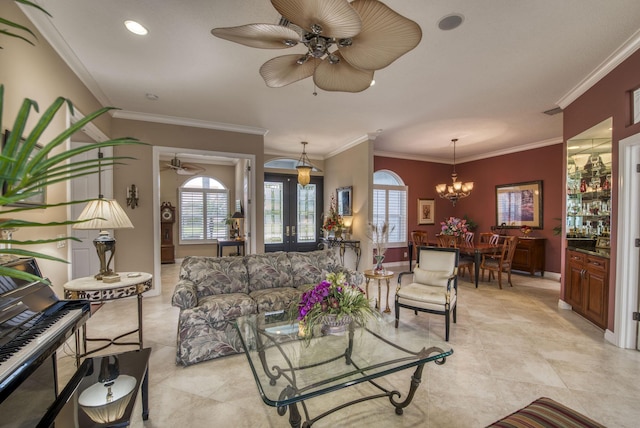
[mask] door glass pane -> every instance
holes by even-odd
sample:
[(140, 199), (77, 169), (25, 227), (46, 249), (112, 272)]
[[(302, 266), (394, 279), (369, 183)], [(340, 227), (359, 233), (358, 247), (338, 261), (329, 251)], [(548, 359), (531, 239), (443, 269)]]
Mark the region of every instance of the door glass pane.
[(317, 226), (316, 221), (316, 210), (317, 200), (316, 202), (317, 186), (314, 184), (309, 184), (304, 187), (298, 184), (297, 189), (297, 242), (302, 243), (315, 242), (317, 238), (316, 235)]
[(284, 239), (283, 228), (284, 221), (283, 214), (283, 183), (273, 182), (264, 182), (264, 240), (265, 244), (282, 244)]

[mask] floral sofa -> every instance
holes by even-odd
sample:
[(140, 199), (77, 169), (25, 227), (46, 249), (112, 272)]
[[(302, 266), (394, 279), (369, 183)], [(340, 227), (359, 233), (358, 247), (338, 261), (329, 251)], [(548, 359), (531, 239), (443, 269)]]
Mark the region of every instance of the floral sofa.
[(319, 250), (310, 252), (280, 252), (250, 255), (243, 257), (213, 257), (193, 256), (184, 258), (181, 266), (179, 276), (172, 298), (172, 305), (180, 308), (178, 324), (176, 363), (185, 366), (223, 356), (243, 352), (241, 342), (233, 326), (234, 320), (238, 317), (257, 313), (287, 309), (292, 305), (297, 304), (302, 293), (325, 278), (328, 272), (345, 272), (350, 283), (360, 286), (364, 281), (364, 274), (344, 268), (333, 250)]

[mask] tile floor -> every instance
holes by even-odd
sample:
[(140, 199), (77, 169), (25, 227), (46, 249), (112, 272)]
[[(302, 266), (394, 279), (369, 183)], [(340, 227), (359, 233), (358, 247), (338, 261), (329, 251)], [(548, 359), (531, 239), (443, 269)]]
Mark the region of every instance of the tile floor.
[[(620, 349), (606, 342), (602, 331), (571, 311), (558, 309), (559, 282), (514, 274), (514, 287), (499, 290), (496, 282), (482, 283), (477, 290), (466, 280), (459, 281), (458, 324), (452, 325), (451, 344), (455, 352), (443, 366), (427, 365), (414, 400), (400, 417), (385, 399), (374, 400), (345, 409), (317, 422), (313, 427), (482, 427), (528, 404), (540, 396), (547, 396), (573, 408), (610, 427), (637, 427), (640, 419), (640, 351)], [(132, 427), (288, 427), (288, 415), (280, 416), (261, 401), (244, 355), (235, 355), (186, 367), (175, 366), (175, 340), (178, 310), (169, 304), (180, 264), (162, 265), (163, 295), (144, 299), (144, 345), (152, 348), (150, 367), (150, 419), (143, 423), (140, 417), (141, 407), (139, 399)], [(136, 323), (135, 299), (109, 302), (88, 321), (89, 334), (112, 336), (129, 328)], [(360, 385), (308, 402), (312, 415), (358, 394), (370, 386)], [(403, 322), (417, 323), (432, 334), (444, 336), (444, 317), (425, 314), (416, 315), (404, 309), (400, 315)], [(406, 392), (411, 374), (407, 371), (387, 377), (384, 381)], [(73, 360), (67, 348), (67, 356), (61, 356), (59, 367), (62, 379), (74, 373)], [(111, 347), (110, 352), (125, 350)]]

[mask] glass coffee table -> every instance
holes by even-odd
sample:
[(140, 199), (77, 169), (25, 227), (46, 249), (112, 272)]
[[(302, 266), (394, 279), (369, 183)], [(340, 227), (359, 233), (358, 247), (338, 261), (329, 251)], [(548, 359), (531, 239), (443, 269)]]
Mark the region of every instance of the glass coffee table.
[[(372, 321), (365, 327), (352, 327), (343, 335), (330, 335), (314, 337), (308, 342), (299, 336), (297, 322), (288, 321), (284, 313), (268, 313), (237, 318), (235, 325), (239, 333), (261, 397), (267, 405), (276, 407), (279, 415), (284, 416), (289, 410), (289, 422), (293, 428), (310, 427), (318, 420), (340, 409), (375, 398), (387, 398), (394, 407), (396, 414), (401, 415), (404, 408), (410, 404), (421, 380), (424, 364), (431, 362), (442, 365), (454, 351), (445, 341), (428, 339), (428, 332), (405, 323), (395, 330), (392, 322)], [(309, 414), (305, 401), (312, 398), (358, 384), (368, 382), (375, 387), (374, 394), (344, 403), (313, 418)], [(408, 394), (402, 395), (398, 390), (389, 390), (374, 381), (378, 378), (413, 367)], [(298, 406), (298, 402), (304, 411), (304, 424)], [(402, 401), (398, 401), (401, 396), (407, 397)]]

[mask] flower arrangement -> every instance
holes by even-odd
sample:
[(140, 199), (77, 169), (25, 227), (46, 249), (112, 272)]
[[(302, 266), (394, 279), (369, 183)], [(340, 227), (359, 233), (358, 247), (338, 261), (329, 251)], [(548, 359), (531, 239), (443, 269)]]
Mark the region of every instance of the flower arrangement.
[(468, 232), (468, 227), (466, 219), (462, 219), (455, 217), (450, 217), (441, 223), (441, 233), (445, 235), (449, 235), (458, 237), (463, 235)]
[(325, 215), (322, 229), (328, 231), (335, 231), (344, 227), (343, 219), (341, 215), (337, 212), (337, 205), (334, 194), (331, 197), (331, 201), (329, 210), (329, 214)]
[(529, 226), (525, 225), (520, 228), (520, 230), (525, 236), (529, 236), (527, 235), (532, 232), (532, 228)]
[(328, 273), (325, 280), (316, 285), (313, 289), (303, 293), (297, 308), (298, 312), (297, 319), (299, 323), (301, 332), (305, 331), (304, 338), (310, 340), (315, 327), (322, 324), (326, 316), (333, 316), (338, 320), (353, 321), (363, 325), (369, 317), (377, 317), (377, 313), (373, 310), (363, 290), (356, 286), (348, 284), (344, 273)]

